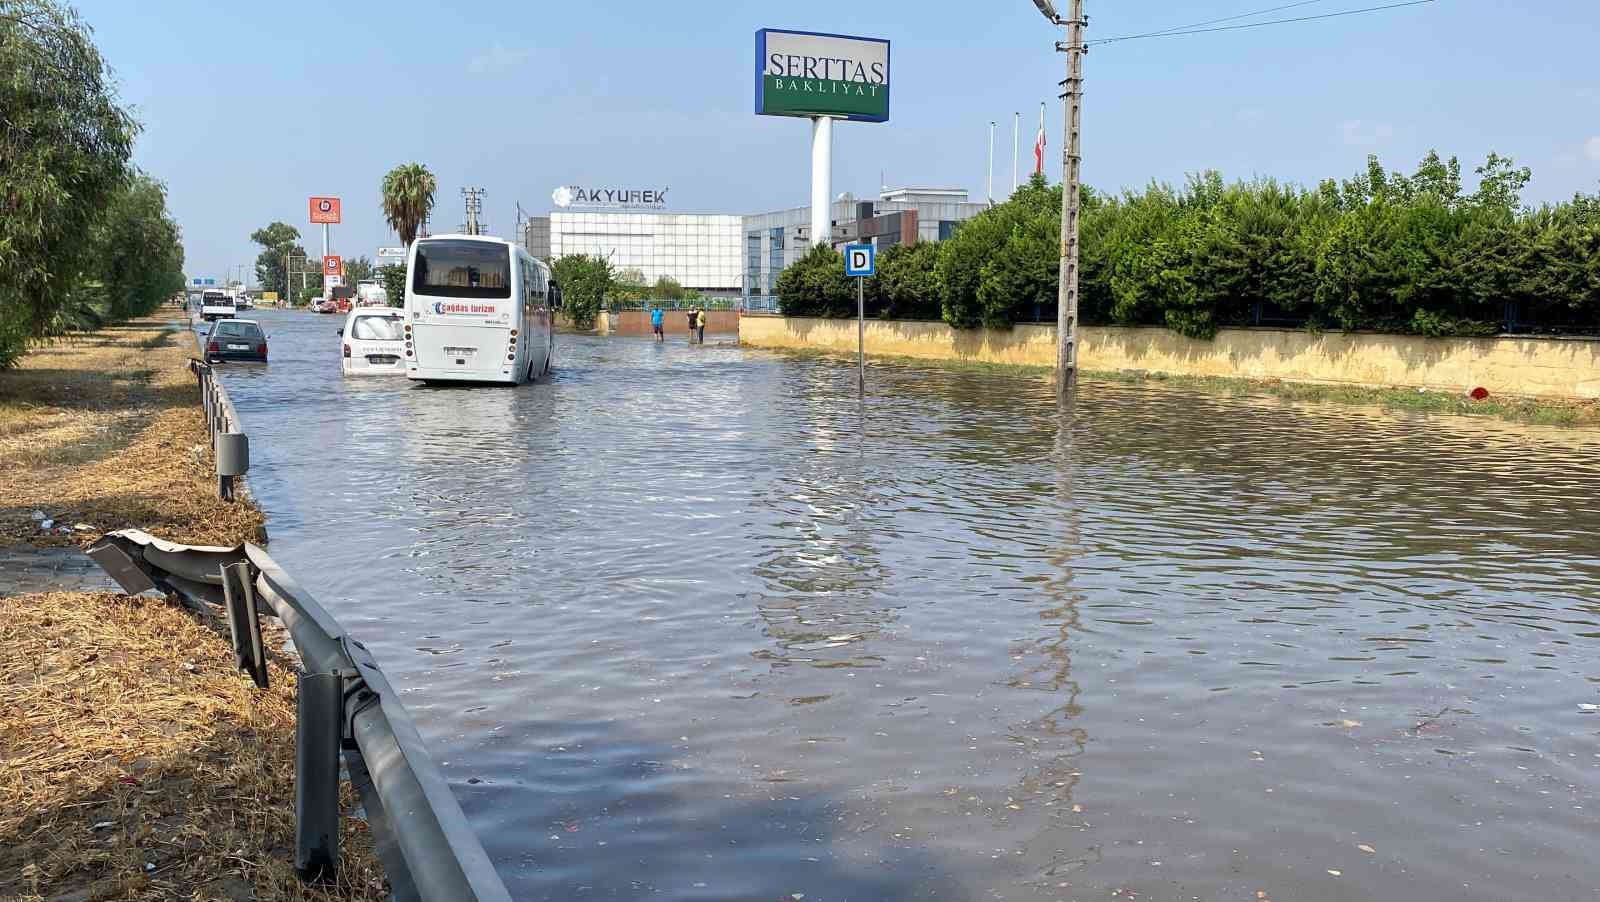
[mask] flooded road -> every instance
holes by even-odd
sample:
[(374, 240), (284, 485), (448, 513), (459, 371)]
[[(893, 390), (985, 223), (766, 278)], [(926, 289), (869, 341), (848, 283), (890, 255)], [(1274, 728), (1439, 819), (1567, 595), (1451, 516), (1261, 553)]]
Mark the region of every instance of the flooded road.
[(832, 900), (970, 899), (1589, 900), (1600, 892), (1600, 564), (1600, 434), (1087, 382), (1073, 416), (1060, 415), (1044, 381), (897, 367), (869, 369), (870, 397), (857, 403), (854, 366), (727, 347), (561, 336), (553, 380), (524, 388), (429, 389), (393, 379), (341, 380), (335, 317), (261, 311), (273, 343), (270, 367), (230, 366), (226, 383), (252, 438), (251, 488), (268, 512), (272, 554), (371, 648), (396, 686), (517, 899)]

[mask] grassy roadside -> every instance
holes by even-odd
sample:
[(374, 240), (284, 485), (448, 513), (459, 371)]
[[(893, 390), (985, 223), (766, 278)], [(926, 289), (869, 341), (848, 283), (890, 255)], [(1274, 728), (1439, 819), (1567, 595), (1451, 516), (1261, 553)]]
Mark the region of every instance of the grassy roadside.
[[(234, 669), (231, 648), (219, 632), (165, 599), (104, 594), (46, 594), (0, 598), (0, 761), (0, 898), (30, 902), (76, 900), (378, 900), (386, 886), (363, 821), (342, 821), (340, 880), (335, 887), (303, 887), (293, 869), (294, 827), (295, 681), (279, 660), (270, 664), (270, 689), (263, 691)], [(354, 801), (346, 783), (346, 811)]]
[[(1132, 384), (1149, 384), (1229, 396), (1270, 397), (1295, 402), (1348, 404), (1422, 413), (1488, 417), (1520, 423), (1580, 427), (1600, 427), (1600, 402), (1510, 397), (1493, 397), (1478, 402), (1462, 394), (1402, 387), (1380, 388), (1205, 376), (1171, 375), (1141, 371), (1100, 372), (1083, 371), (1083, 380)], [(1053, 371), (1051, 367), (886, 355), (868, 355), (871, 363), (1010, 376), (1048, 381)], [(757, 348), (795, 358), (847, 360), (853, 364), (855, 357), (825, 349)]]
[[(154, 317), (70, 338), (31, 351), (16, 370), (0, 372), (0, 545), (85, 545), (103, 533), (133, 525), (177, 542), (228, 545), (256, 538), (263, 522), (254, 506), (227, 504), (216, 497), (210, 445), (198, 399), (197, 383), (185, 366), (194, 349), (182, 320)], [(43, 530), (35, 512), (52, 521), (52, 529)]]
[[(328, 887), (303, 887), (293, 869), (295, 681), (279, 655), (264, 692), (233, 667), (232, 649), (216, 626), (163, 599), (112, 594), (54, 593), (0, 596), (0, 899), (39, 902), (110, 900), (378, 900), (387, 886), (364, 823), (348, 817), (342, 823), (340, 883)], [(0, 545), (78, 545), (126, 525), (185, 543), (231, 545), (257, 537), (263, 521), (258, 509), (216, 499), (209, 443), (196, 382), (185, 366), (193, 346), (182, 320), (150, 319), (79, 336), (31, 352), (17, 370), (0, 372)], [(42, 529), (34, 510), (63, 525), (84, 530)], [(355, 804), (346, 785), (346, 811)]]

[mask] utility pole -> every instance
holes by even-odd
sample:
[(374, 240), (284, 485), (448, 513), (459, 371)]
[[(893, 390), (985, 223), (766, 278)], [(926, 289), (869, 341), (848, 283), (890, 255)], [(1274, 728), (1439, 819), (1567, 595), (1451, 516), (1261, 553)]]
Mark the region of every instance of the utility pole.
[(1034, 0), (1035, 5), (1053, 24), (1066, 26), (1066, 41), (1055, 45), (1058, 51), (1067, 53), (1067, 77), (1061, 84), (1063, 88), (1065, 130), (1060, 269), (1058, 287), (1058, 357), (1056, 371), (1056, 388), (1063, 399), (1075, 388), (1077, 376), (1079, 272), (1081, 134), (1081, 117), (1083, 58), (1087, 51), (1084, 41), (1084, 30), (1088, 24), (1084, 12), (1084, 0), (1070, 0), (1070, 16), (1064, 19), (1057, 14), (1051, 0)]
[(482, 196), (486, 193), (484, 189), (475, 187), (461, 188), (461, 194), (464, 198), (466, 217), (465, 234), (474, 235), (481, 234), (479, 216), (481, 212)]

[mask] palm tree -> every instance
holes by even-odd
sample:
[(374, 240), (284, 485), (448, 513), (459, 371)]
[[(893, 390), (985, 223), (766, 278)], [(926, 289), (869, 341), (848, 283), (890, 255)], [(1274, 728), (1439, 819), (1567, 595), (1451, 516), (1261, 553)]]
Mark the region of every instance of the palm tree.
[(387, 173), (382, 182), (382, 200), (385, 217), (389, 225), (396, 230), (403, 244), (409, 246), (416, 238), (420, 227), (430, 216), (437, 184), (434, 175), (422, 164), (413, 162), (398, 166)]

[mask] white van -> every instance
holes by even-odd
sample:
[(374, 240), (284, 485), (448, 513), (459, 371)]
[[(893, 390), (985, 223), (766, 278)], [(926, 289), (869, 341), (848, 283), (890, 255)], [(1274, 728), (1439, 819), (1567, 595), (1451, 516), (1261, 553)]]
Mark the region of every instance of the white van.
[(470, 235), (446, 235), (417, 239), (409, 250), (405, 299), (404, 354), (408, 378), (420, 381), (463, 381), (519, 384), (547, 373), (551, 365), (554, 339), (553, 316), (560, 297), (547, 266), (521, 247), (496, 237)]
[(386, 307), (356, 307), (350, 312), (340, 333), (342, 348), (341, 370), (344, 376), (369, 375), (405, 375), (407, 370), (404, 360), (404, 316), (402, 310)]

